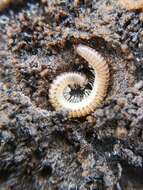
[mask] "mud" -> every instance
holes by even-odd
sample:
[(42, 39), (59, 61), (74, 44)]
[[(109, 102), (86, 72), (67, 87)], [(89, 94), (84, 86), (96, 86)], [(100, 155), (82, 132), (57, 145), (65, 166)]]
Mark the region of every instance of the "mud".
[[(82, 1), (74, 1), (64, 0), (60, 1), (48, 0), (34, 1), (24, 1), (17, 6), (13, 3), (8, 5), (0, 15), (0, 188), (3, 190), (58, 190), (86, 190), (91, 189), (106, 190), (126, 190), (130, 189), (143, 190), (142, 178), (143, 160), (143, 85), (143, 15), (142, 10), (136, 8), (131, 11), (124, 9), (113, 0), (92, 1), (88, 0)], [(110, 68), (111, 78), (107, 96), (103, 104), (93, 113), (86, 117), (78, 119), (68, 119), (66, 112), (56, 113), (49, 102), (48, 92), (50, 85), (55, 77), (61, 73), (68, 71), (78, 71), (86, 74), (87, 70), (87, 63), (75, 53), (74, 46), (79, 43), (83, 43), (97, 50), (106, 60)]]

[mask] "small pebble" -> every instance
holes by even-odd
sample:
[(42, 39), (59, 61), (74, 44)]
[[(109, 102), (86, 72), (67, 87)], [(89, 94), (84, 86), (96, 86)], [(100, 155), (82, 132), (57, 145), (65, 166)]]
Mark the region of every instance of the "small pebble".
[(115, 136), (119, 139), (125, 139), (126, 138), (128, 133), (126, 128), (122, 127), (117, 127), (117, 128), (115, 132)]
[(139, 81), (139, 82), (135, 84), (135, 88), (139, 90), (143, 88), (143, 81)]

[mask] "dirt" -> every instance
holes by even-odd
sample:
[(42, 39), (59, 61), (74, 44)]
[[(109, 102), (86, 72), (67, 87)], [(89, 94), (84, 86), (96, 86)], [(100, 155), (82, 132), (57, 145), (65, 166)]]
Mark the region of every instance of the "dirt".
[[(143, 14), (142, 9), (136, 9), (127, 10), (121, 6), (115, 0), (86, 0), (82, 1), (78, 0), (61, 0), (57, 1), (53, 0), (42, 0), (36, 1), (33, 0), (29, 1), (20, 1), (18, 5), (13, 1), (4, 8), (0, 15), (0, 189), (5, 190), (91, 190), (143, 190), (143, 184), (142, 179), (143, 159), (143, 72)], [(98, 51), (105, 59), (109, 65), (111, 78), (107, 96), (102, 105), (95, 110), (92, 114), (80, 119), (69, 119), (66, 112), (56, 112), (49, 102), (48, 92), (50, 85), (55, 77), (61, 73), (71, 71), (86, 72), (87, 68), (87, 64), (82, 58), (78, 56), (74, 49), (74, 45), (81, 43), (91, 47)]]

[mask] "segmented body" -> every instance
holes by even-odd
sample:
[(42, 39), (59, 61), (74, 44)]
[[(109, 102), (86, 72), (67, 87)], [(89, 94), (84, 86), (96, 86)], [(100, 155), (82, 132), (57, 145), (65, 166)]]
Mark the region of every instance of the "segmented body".
[(128, 10), (140, 10), (138, 9), (143, 10), (143, 0), (119, 0), (119, 4), (124, 8)]
[(87, 46), (79, 44), (76, 48), (77, 53), (86, 60), (93, 69), (95, 77), (92, 87), (91, 91), (81, 98), (69, 99), (68, 96), (64, 96), (64, 92), (65, 90), (68, 86), (73, 87), (76, 85), (78, 85), (81, 87), (87, 84), (87, 78), (83, 75), (79, 73), (73, 72), (67, 72), (62, 74), (55, 79), (51, 85), (51, 87), (49, 91), (49, 95), (50, 101), (54, 108), (59, 111), (62, 110), (66, 110), (68, 113), (69, 117), (81, 117), (87, 115), (95, 110), (98, 105), (100, 105), (106, 95), (109, 82), (109, 70), (108, 65), (102, 56), (97, 52), (93, 49)]
[(11, 0), (0, 0), (0, 11), (3, 11), (6, 7), (7, 9), (8, 5), (13, 1)]

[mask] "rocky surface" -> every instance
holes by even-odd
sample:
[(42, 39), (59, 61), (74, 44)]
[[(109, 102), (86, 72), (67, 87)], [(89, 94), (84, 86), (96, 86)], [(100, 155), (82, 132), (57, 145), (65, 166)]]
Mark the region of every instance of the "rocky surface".
[[(139, 190), (143, 189), (142, 179), (143, 157), (143, 132), (142, 128), (143, 118), (143, 15), (141, 10), (136, 9), (131, 11), (124, 9), (113, 0), (92, 1), (88, 0), (81, 1), (77, 0), (71, 1), (67, 0), (57, 1), (51, 0), (31, 1), (23, 2), (22, 6), (15, 6), (14, 4), (2, 12), (0, 16), (0, 132), (0, 188), (3, 190), (44, 190), (48, 189), (55, 190), (77, 190), (100, 189), (98, 190), (111, 189), (121, 190), (132, 189)], [(48, 93), (49, 87), (54, 78), (62, 72), (74, 70), (85, 73), (87, 69), (86, 64), (75, 52), (74, 47), (77, 43), (82, 43), (94, 48), (102, 54), (105, 58), (110, 67), (111, 79), (107, 97), (102, 105), (93, 113), (85, 118), (77, 119), (68, 119), (66, 112), (58, 113), (54, 111), (49, 102)]]

